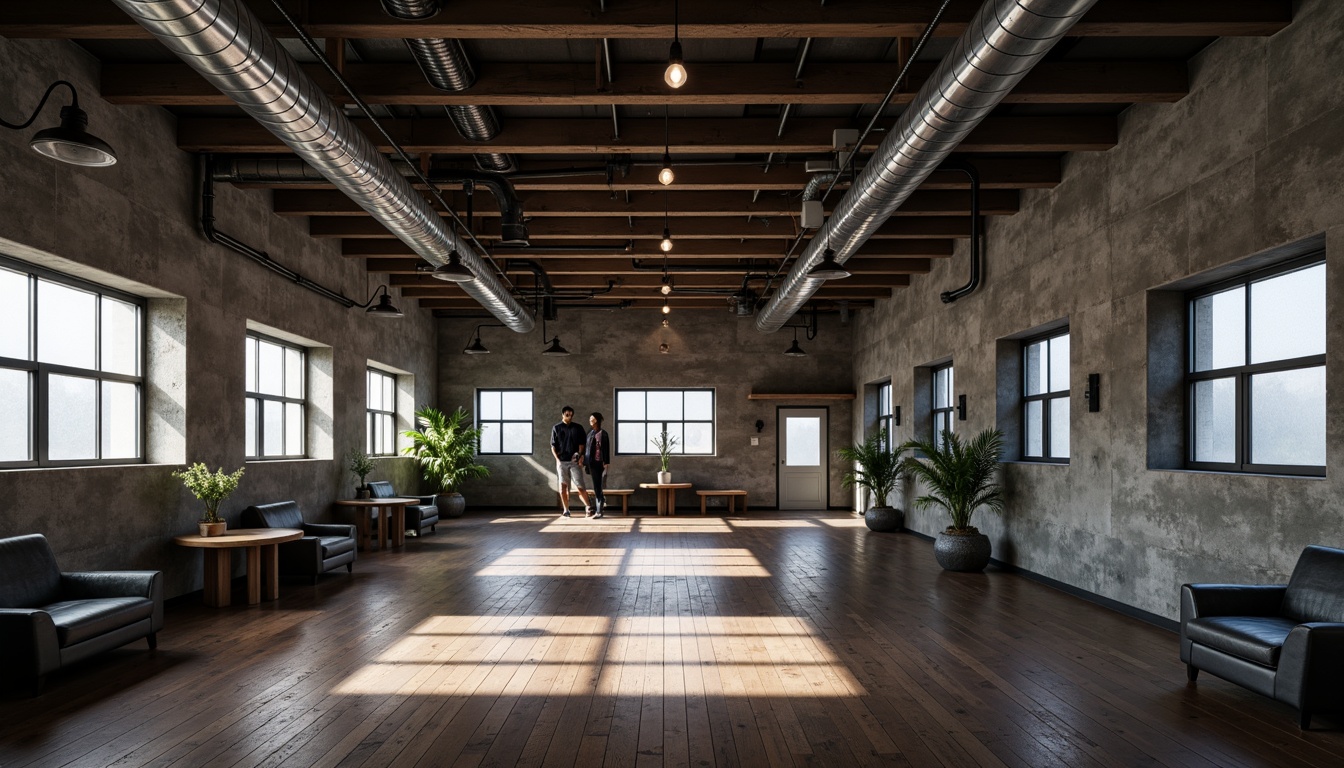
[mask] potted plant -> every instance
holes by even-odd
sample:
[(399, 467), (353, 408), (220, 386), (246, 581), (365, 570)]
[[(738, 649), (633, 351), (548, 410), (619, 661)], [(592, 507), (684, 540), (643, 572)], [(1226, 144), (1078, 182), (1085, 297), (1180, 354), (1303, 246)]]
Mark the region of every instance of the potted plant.
[(348, 469), (360, 480), (356, 490), (356, 499), (367, 499), (371, 497), (371, 493), (367, 485), (366, 478), (376, 468), (371, 456), (358, 448), (352, 448), (348, 455)]
[(661, 484), (667, 484), (672, 482), (671, 474), (669, 468), (670, 457), (673, 449), (678, 443), (678, 439), (674, 436), (670, 437), (664, 429), (658, 436), (649, 441), (659, 451), (660, 459), (660, 470), (657, 475), (657, 482)]
[(439, 491), (436, 501), (441, 517), (460, 517), (465, 509), (465, 500), (455, 489), (467, 478), (489, 476), (489, 468), (474, 461), (482, 430), (467, 426), (468, 414), (461, 406), (450, 416), (437, 409), (426, 406), (416, 412), (417, 423), (421, 429), (407, 431), (402, 434), (413, 442), (402, 451), (418, 460), (424, 476)]
[(219, 504), (236, 490), (245, 470), (241, 468), (231, 474), (224, 474), (221, 468), (212, 474), (204, 463), (196, 462), (185, 470), (173, 472), (173, 476), (181, 479), (186, 488), (205, 505), (205, 510), (199, 525), (200, 536), (206, 537), (223, 535), (226, 530), (226, 521), (218, 515)]
[(1003, 445), (1003, 433), (997, 430), (986, 429), (966, 443), (952, 431), (944, 431), (941, 447), (929, 441), (910, 441), (902, 447), (924, 454), (924, 460), (909, 456), (904, 462), (908, 473), (923, 482), (928, 494), (915, 499), (920, 508), (941, 507), (950, 515), (951, 525), (936, 538), (934, 550), (936, 560), (946, 570), (978, 573), (988, 564), (992, 547), (988, 538), (971, 525), (972, 514), (982, 506), (999, 513), (1005, 505), (1002, 490), (995, 478)]
[(881, 429), (862, 443), (851, 447), (845, 447), (838, 450), (839, 457), (851, 467), (841, 479), (845, 487), (859, 487), (871, 494), (874, 504), (865, 511), (865, 521), (869, 529), (878, 532), (900, 531), (903, 527), (905, 515), (901, 509), (888, 505), (887, 501), (906, 472), (902, 457), (906, 450), (905, 445), (893, 449), (888, 447), (886, 429)]

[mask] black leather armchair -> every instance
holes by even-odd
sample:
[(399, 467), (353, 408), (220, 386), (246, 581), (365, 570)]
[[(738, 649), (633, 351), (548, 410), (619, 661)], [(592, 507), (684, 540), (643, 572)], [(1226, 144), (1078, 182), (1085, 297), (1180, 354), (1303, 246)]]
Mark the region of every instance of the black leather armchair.
[(373, 498), (413, 498), (418, 500), (418, 504), (408, 504), (405, 508), (405, 530), (414, 532), (418, 536), (423, 536), (426, 530), (433, 532), (439, 520), (439, 514), (434, 495), (422, 496), (414, 496), (395, 493), (391, 483), (384, 481), (375, 481), (368, 484)]
[(343, 524), (320, 524), (306, 523), (296, 502), (286, 501), (275, 503), (250, 506), (242, 512), (242, 521), (245, 528), (283, 528), (300, 529), (305, 533), (302, 539), (278, 544), (278, 554), (280, 574), (309, 577), (315, 585), (319, 576), (343, 565), (351, 572), (356, 558), (356, 534), (354, 526)]
[(141, 638), (147, 638), (150, 649), (156, 648), (156, 634), (163, 626), (163, 576), (159, 571), (136, 571), (61, 573), (45, 536), (34, 534), (0, 540), (0, 665), (17, 676), (31, 678), (34, 696), (40, 693), (45, 674), (62, 667)]
[(1263, 585), (1185, 584), (1181, 591), (1180, 659), (1187, 664), (1188, 680), (1196, 681), (1200, 669), (1298, 708), (1301, 728), (1308, 729), (1313, 712), (1344, 709), (1344, 550), (1309, 545), (1300, 556), (1288, 585)]

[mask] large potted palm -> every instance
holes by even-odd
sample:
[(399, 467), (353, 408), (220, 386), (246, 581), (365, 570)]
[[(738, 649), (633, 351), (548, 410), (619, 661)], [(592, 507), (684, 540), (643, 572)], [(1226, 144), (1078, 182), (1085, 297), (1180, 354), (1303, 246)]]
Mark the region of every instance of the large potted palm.
[(865, 510), (865, 522), (870, 530), (881, 532), (900, 531), (904, 526), (905, 515), (902, 510), (887, 503), (888, 499), (906, 472), (902, 457), (906, 450), (905, 446), (890, 449), (886, 430), (882, 429), (860, 444), (842, 448), (837, 451), (838, 456), (851, 467), (843, 476), (842, 482), (845, 487), (860, 487), (869, 493), (874, 503)]
[(940, 507), (949, 515), (951, 524), (936, 537), (934, 551), (937, 562), (946, 570), (965, 572), (980, 572), (988, 564), (992, 551), (989, 539), (971, 524), (973, 512), (982, 507), (1000, 513), (1004, 507), (1004, 498), (996, 477), (1003, 445), (1003, 435), (999, 430), (987, 429), (965, 443), (955, 432), (944, 431), (940, 446), (930, 441), (909, 441), (903, 447), (923, 454), (923, 458), (907, 457), (904, 461), (908, 473), (923, 483), (927, 494), (917, 498), (915, 503), (922, 508)]
[(436, 503), (441, 517), (461, 517), (465, 508), (465, 501), (457, 489), (463, 481), (475, 477), (489, 476), (489, 468), (474, 461), (482, 430), (468, 426), (468, 414), (461, 406), (450, 416), (435, 408), (426, 406), (415, 413), (420, 430), (407, 430), (402, 434), (411, 440), (411, 445), (403, 449), (403, 453), (414, 456), (420, 464), (424, 478), (437, 489)]

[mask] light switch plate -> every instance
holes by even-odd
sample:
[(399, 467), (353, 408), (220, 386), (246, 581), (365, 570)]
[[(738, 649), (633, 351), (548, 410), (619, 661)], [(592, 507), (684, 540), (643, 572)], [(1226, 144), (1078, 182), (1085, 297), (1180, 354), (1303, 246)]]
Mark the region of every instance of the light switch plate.
[(759, 438), (757, 437), (751, 437), (751, 445), (754, 446), (758, 446), (759, 444)]

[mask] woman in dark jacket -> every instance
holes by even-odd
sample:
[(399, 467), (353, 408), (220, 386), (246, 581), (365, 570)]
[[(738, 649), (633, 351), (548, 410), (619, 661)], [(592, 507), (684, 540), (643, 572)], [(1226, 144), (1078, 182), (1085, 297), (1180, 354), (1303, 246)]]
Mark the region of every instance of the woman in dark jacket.
[(606, 430), (602, 429), (603, 415), (594, 411), (590, 416), (589, 422), (591, 429), (586, 438), (584, 457), (584, 464), (592, 479), (592, 486), (595, 499), (595, 510), (594, 519), (603, 518), (605, 506), (604, 490), (604, 474), (610, 463), (612, 446), (610, 438)]

